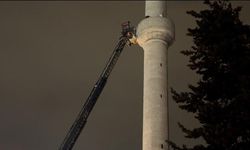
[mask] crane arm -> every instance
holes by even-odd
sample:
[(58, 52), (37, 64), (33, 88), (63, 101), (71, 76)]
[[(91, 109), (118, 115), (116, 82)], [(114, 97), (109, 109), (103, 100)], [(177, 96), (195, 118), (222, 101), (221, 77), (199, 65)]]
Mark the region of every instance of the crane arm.
[(131, 33), (132, 35), (134, 34), (133, 30), (134, 29), (129, 26), (129, 21), (128, 24), (124, 26), (123, 27), (122, 35), (119, 40), (119, 41), (112, 54), (107, 63), (98, 80), (95, 84), (91, 92), (81, 110), (73, 124), (67, 134), (64, 140), (59, 149), (60, 150), (71, 150), (73, 147), (77, 139), (85, 125), (87, 121), (88, 117), (96, 103), (98, 98), (102, 91), (106, 83), (108, 78), (118, 59), (122, 51), (126, 44), (130, 41), (131, 37)]

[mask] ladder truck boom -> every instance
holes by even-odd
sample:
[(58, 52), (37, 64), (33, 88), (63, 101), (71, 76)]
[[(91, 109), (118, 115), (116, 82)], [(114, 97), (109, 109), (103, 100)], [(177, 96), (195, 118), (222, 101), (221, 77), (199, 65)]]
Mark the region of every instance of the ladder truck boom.
[(59, 150), (71, 150), (85, 125), (87, 121), (88, 117), (96, 103), (98, 98), (102, 91), (106, 83), (108, 78), (118, 59), (123, 49), (127, 43), (130, 45), (133, 43), (131, 39), (133, 39), (134, 38), (135, 30), (132, 26), (131, 28), (129, 20), (128, 22), (122, 24), (122, 30), (121, 34), (122, 34), (117, 45), (114, 50), (106, 65), (99, 78), (95, 84), (87, 99), (77, 117), (67, 134), (63, 142), (60, 146)]

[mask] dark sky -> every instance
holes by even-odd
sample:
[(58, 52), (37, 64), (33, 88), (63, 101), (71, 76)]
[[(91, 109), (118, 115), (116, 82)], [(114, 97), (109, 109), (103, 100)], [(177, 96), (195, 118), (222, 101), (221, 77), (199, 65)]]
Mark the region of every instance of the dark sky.
[[(58, 148), (75, 118), (112, 52), (121, 31), (120, 24), (125, 21), (130, 20), (135, 26), (144, 16), (144, 2), (123, 1), (119, 2), (112, 1), (108, 2), (89, 2), (85, 1), (71, 2), (67, 1), (61, 2), (2, 2), (0, 4), (0, 116), (1, 120), (0, 127), (0, 150), (54, 150)], [(141, 149), (142, 119), (143, 71), (143, 51), (138, 45), (125, 48), (105, 88), (89, 118), (88, 122), (77, 143), (75, 150), (85, 149), (94, 150), (136, 150)], [(179, 90), (187, 90), (187, 83), (194, 83), (199, 77), (186, 67), (188, 58), (180, 54), (179, 50), (188, 49), (192, 44), (192, 39), (186, 36), (187, 28), (194, 26), (194, 19), (184, 12), (192, 9), (199, 10), (206, 7), (201, 2), (197, 1), (190, 2), (170, 1), (168, 5), (168, 14), (176, 24), (176, 41), (170, 48), (168, 53), (169, 73), (169, 86)], [(198, 125), (197, 121), (193, 120), (192, 116), (178, 109), (169, 95), (170, 125), (170, 139), (178, 143), (191, 144), (195, 142), (183, 138), (183, 134), (177, 126), (178, 120), (188, 127), (194, 127)], [(250, 24), (250, 2), (235, 2), (233, 3), (244, 7), (240, 17), (244, 23)]]

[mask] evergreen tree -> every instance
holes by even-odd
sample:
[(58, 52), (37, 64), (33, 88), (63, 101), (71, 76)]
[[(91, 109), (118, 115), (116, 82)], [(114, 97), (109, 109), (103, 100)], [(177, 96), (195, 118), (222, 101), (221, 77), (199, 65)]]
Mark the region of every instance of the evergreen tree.
[(208, 9), (199, 12), (193, 11), (186, 12), (195, 18), (197, 26), (191, 30), (189, 27), (187, 35), (193, 37), (194, 45), (188, 50), (181, 51), (183, 54), (189, 57), (189, 62), (188, 67), (196, 72), (201, 78), (196, 85), (189, 85), (190, 92), (178, 92), (172, 89), (171, 90), (174, 99), (178, 104), (180, 108), (189, 112), (194, 113), (196, 119), (200, 122), (201, 126), (193, 129), (188, 129), (179, 123), (180, 127), (185, 134), (187, 138), (195, 139), (202, 137), (207, 144), (205, 145), (199, 145), (189, 148), (184, 145), (180, 147), (170, 141), (170, 145), (175, 149), (188, 150), (250, 150), (250, 64), (250, 26), (243, 24), (238, 17), (242, 7), (233, 8), (230, 2), (221, 0), (215, 0), (213, 1), (205, 0), (204, 4), (208, 5)]

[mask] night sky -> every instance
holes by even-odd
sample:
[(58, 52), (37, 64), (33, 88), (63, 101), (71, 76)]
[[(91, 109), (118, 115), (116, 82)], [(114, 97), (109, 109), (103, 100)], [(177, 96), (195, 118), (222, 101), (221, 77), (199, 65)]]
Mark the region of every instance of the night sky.
[[(58, 148), (72, 124), (104, 67), (118, 40), (121, 30), (120, 24), (125, 21), (130, 20), (132, 24), (137, 25), (144, 16), (144, 1), (98, 2), (79, 1), (75, 2), (65, 1), (59, 2), (55, 1), (33, 2), (8, 2), (0, 1), (0, 116), (1, 120), (0, 127), (0, 150), (54, 150)], [(112, 73), (105, 88), (89, 118), (88, 123), (79, 138), (75, 146), (75, 150), (85, 149), (92, 150), (140, 150), (142, 142), (142, 119), (143, 73), (143, 50), (137, 45), (125, 48)], [(200, 78), (186, 67), (189, 59), (178, 52), (188, 48), (192, 45), (192, 38), (185, 35), (188, 27), (194, 27), (195, 23), (194, 19), (185, 13), (188, 10), (199, 10), (207, 7), (200, 1), (186, 2), (168, 1), (168, 15), (174, 21), (176, 28), (176, 41), (168, 50), (168, 85), (178, 91), (187, 90), (187, 84), (196, 82)], [(178, 143), (191, 145), (202, 141), (194, 141), (185, 139), (183, 134), (177, 125), (179, 121), (190, 128), (198, 126), (198, 122), (192, 119), (192, 115), (180, 110), (169, 94), (169, 105), (170, 139)], [(244, 23), (250, 24), (250, 2), (245, 1), (239, 2), (234, 0), (233, 4), (244, 6), (240, 16)]]

